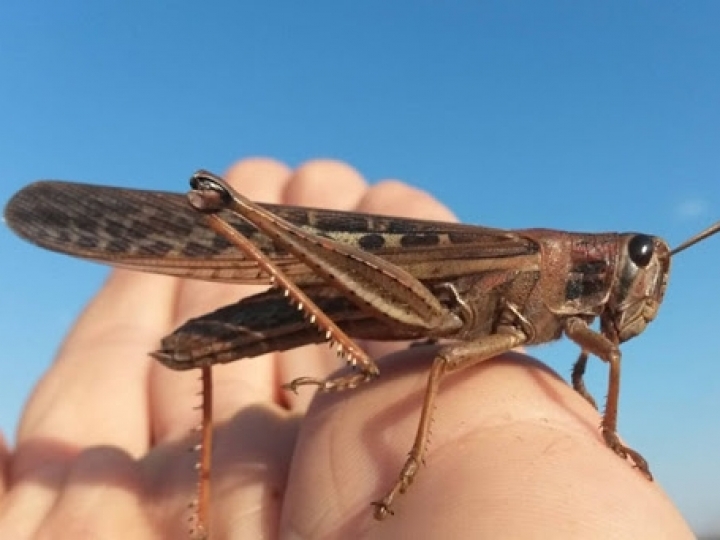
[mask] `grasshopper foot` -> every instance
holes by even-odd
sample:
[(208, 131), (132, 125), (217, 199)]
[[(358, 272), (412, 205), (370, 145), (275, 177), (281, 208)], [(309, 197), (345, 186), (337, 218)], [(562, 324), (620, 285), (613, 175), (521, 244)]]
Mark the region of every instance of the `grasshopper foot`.
[(323, 392), (336, 391), (340, 391), (354, 388), (363, 383), (368, 382), (377, 377), (377, 373), (363, 373), (361, 372), (332, 378), (324, 380), (311, 377), (302, 377), (295, 379), (289, 383), (283, 385), (283, 388), (291, 391), (297, 394), (297, 389), (301, 386), (317, 386), (319, 391)]
[(371, 503), (375, 507), (374, 514), (375, 519), (382, 520), (389, 516), (394, 514), (391, 508), (394, 501), (397, 496), (405, 493), (408, 488), (412, 483), (419, 469), (421, 461), (411, 452), (400, 473), (397, 481), (385, 497), (379, 501)]
[(618, 456), (624, 459), (630, 458), (636, 467), (648, 480), (653, 481), (653, 476), (649, 469), (649, 465), (639, 452), (636, 451), (621, 443), (616, 433), (609, 430), (603, 429), (602, 431), (603, 437), (608, 447), (614, 451)]
[(381, 521), (385, 519), (386, 517), (394, 515), (394, 511), (390, 508), (390, 502), (386, 501), (387, 497), (380, 501), (375, 501), (370, 504), (374, 507), (373, 515), (376, 520)]

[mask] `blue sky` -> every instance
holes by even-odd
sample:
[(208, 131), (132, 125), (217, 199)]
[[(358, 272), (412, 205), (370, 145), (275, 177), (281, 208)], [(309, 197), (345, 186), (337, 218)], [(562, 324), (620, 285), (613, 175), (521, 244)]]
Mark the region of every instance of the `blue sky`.
[[(672, 245), (720, 218), (720, 8), (719, 2), (595, 2), (365, 1), (271, 2), (262, 3), (165, 1), (91, 2), (7, 1), (1, 6), (0, 59), (0, 204), (32, 179), (53, 178), (182, 191), (191, 172), (201, 167), (220, 172), (238, 158), (265, 154), (296, 165), (310, 158), (331, 157), (349, 161), (370, 179), (399, 178), (426, 189), (450, 206), (463, 221), (508, 228), (547, 227), (575, 230), (637, 230), (664, 236)], [(720, 530), (720, 345), (715, 337), (720, 327), (720, 237), (679, 256), (659, 318), (643, 335), (626, 345), (619, 429), (650, 460), (655, 474), (699, 532)], [(0, 305), (0, 428), (12, 434), (24, 398), (47, 365), (70, 323), (107, 274), (103, 267), (44, 252), (20, 241), (0, 226), (2, 301)], [(567, 374), (577, 352), (562, 343), (533, 351), (560, 373)], [(606, 369), (594, 361), (590, 381), (596, 394), (603, 395)]]

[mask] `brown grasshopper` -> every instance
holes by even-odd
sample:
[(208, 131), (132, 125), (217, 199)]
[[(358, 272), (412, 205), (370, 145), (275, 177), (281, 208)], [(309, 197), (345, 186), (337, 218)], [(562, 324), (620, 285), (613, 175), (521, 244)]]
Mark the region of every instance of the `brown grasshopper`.
[[(186, 195), (59, 182), (37, 182), (16, 193), (5, 210), (6, 222), (21, 236), (45, 248), (122, 267), (205, 280), (270, 285), (268, 290), (189, 321), (161, 341), (161, 349), (151, 354), (168, 367), (180, 370), (209, 366), (313, 343), (330, 342), (356, 370), (327, 380), (302, 377), (285, 386), (292, 390), (310, 384), (324, 391), (352, 388), (378, 377), (378, 366), (353, 340), (443, 339), (443, 344), (433, 360), (414, 444), (395, 484), (382, 499), (373, 503), (377, 520), (389, 515), (394, 499), (414, 481), (425, 452), (433, 405), (442, 376), (471, 366), (519, 346), (541, 344), (567, 336), (582, 349), (572, 371), (573, 387), (595, 407), (582, 379), (590, 353), (609, 363), (609, 386), (600, 430), (606, 443), (619, 457), (629, 458), (648, 479), (652, 479), (648, 464), (639, 453), (621, 443), (616, 433), (621, 355), (619, 344), (640, 334), (656, 315), (666, 290), (671, 257), (720, 230), (719, 222), (671, 251), (663, 239), (638, 233), (579, 234), (547, 229), (503, 230), (468, 225), (250, 202), (213, 174), (200, 170), (191, 179), (191, 191)], [(599, 317), (599, 331), (589, 326)]]

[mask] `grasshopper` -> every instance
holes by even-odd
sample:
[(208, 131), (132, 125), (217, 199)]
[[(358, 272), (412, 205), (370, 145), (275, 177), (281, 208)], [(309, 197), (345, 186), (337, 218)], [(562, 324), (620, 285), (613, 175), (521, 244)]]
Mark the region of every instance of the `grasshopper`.
[(646, 459), (618, 439), (617, 424), (621, 353), (618, 345), (640, 334), (656, 316), (667, 287), (671, 257), (720, 230), (720, 221), (672, 250), (662, 238), (639, 233), (576, 233), (547, 229), (503, 230), (469, 225), (251, 202), (211, 172), (199, 171), (192, 176), (188, 195), (49, 181), (32, 184), (15, 195), (5, 210), (6, 221), (16, 233), (41, 247), (121, 267), (204, 280), (268, 285), (270, 289), (189, 321), (163, 339), (159, 350), (150, 354), (173, 370), (201, 368), (313, 343), (329, 342), (355, 369), (350, 373), (323, 380), (303, 376), (285, 385), (291, 390), (310, 385), (324, 391), (349, 389), (377, 378), (380, 370), (354, 340), (443, 340), (431, 367), (414, 443), (395, 483), (383, 498), (373, 503), (376, 519), (391, 515), (394, 501), (413, 482), (423, 461), (435, 398), (442, 378), (520, 346), (542, 344), (566, 336), (581, 348), (572, 371), (572, 385), (592, 406), (597, 406), (582, 381), (589, 355), (597, 356), (609, 365), (608, 390), (600, 430), (607, 446), (621, 458), (630, 459), (643, 475), (653, 480)]

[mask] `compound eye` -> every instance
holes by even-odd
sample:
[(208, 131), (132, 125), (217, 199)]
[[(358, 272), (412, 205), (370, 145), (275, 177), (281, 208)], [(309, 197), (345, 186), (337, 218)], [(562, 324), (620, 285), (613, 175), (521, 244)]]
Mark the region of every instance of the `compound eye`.
[(647, 266), (653, 257), (654, 249), (654, 241), (652, 237), (641, 234), (637, 234), (628, 242), (628, 254), (631, 260), (639, 267), (643, 268)]

